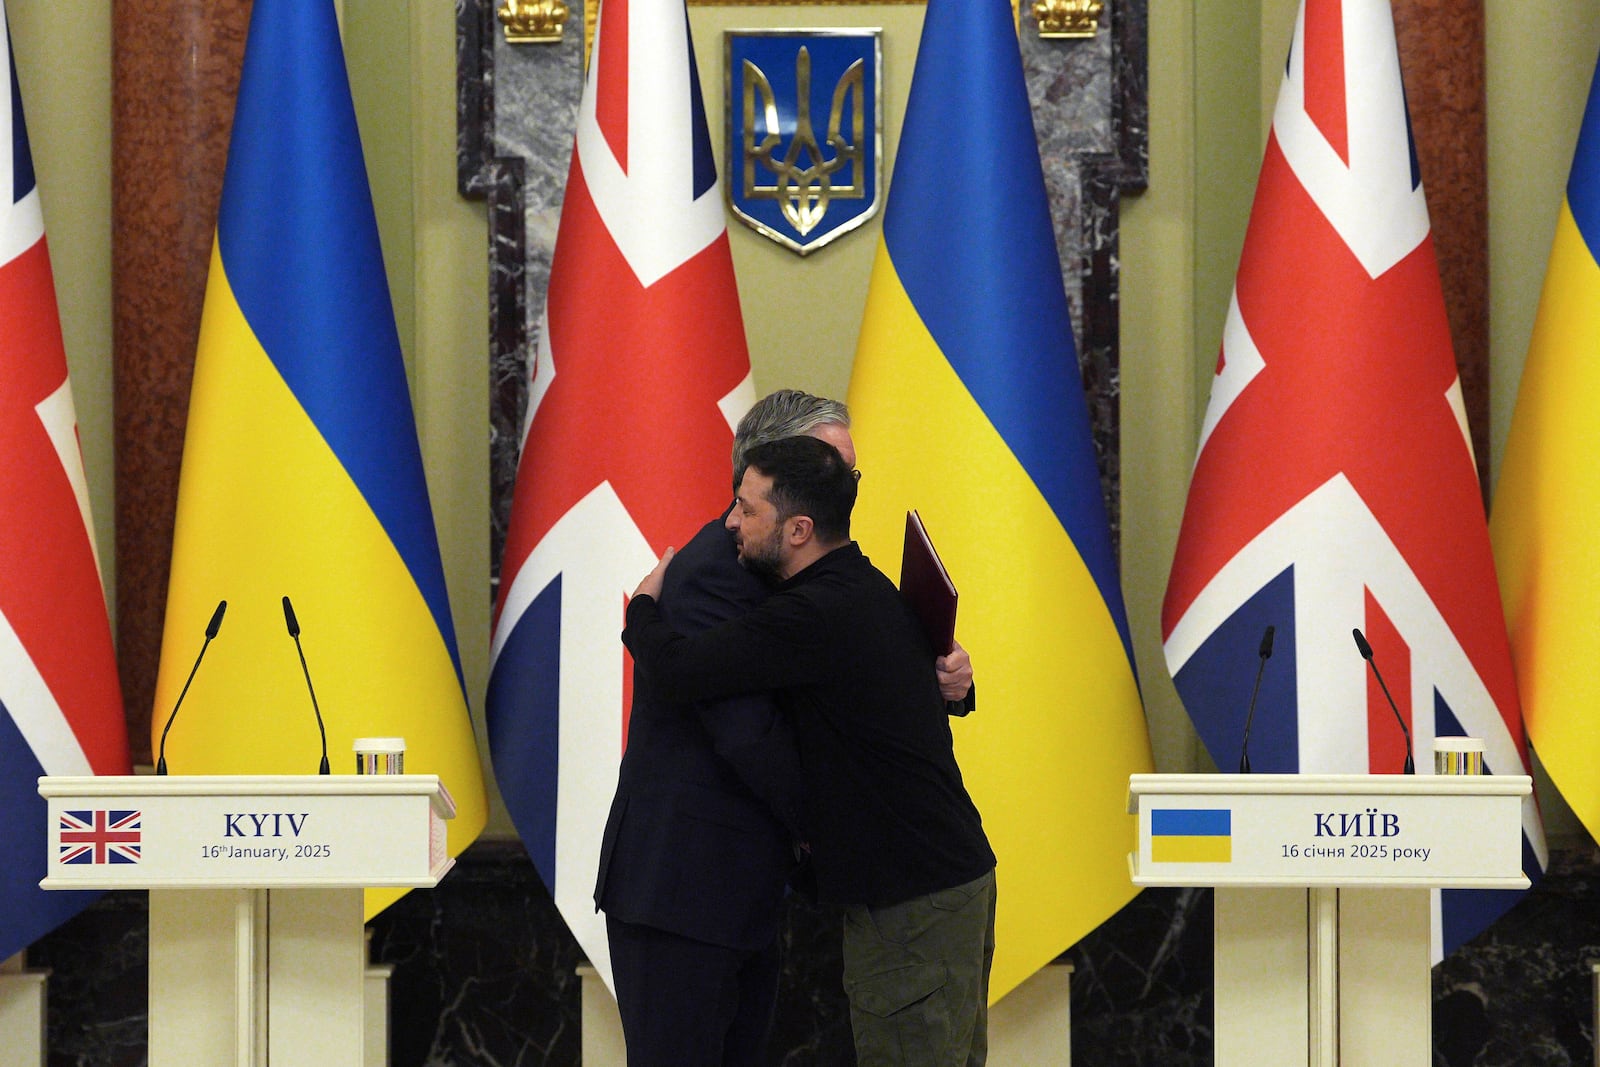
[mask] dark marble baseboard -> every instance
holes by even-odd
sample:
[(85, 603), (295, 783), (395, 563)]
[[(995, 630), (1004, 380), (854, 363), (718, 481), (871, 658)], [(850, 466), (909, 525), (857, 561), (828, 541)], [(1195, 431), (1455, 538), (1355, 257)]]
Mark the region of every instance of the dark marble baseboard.
[(1433, 971), (1435, 1064), (1445, 1067), (1584, 1067), (1595, 1063), (1595, 986), (1591, 963), (1600, 961), (1600, 851), (1592, 845), (1580, 850), (1552, 851), (1550, 869), (1541, 883), (1483, 934), (1446, 959)]
[[(475, 844), (436, 890), (412, 892), (371, 923), (374, 960), (395, 965), (391, 988), (391, 1063), (396, 1067), (578, 1067), (581, 1051), (579, 953), (520, 845), (508, 841)], [(1555, 853), (1546, 879), (1491, 929), (1435, 968), (1435, 1067), (1567, 1067), (1593, 1063), (1593, 988), (1590, 961), (1600, 959), (1600, 852), (1591, 846)], [(1212, 910), (1209, 890), (1147, 890), (1071, 951), (1074, 1063), (1095, 1067), (1202, 1067), (1212, 1062)], [(142, 1067), (145, 1060), (146, 904), (142, 893), (112, 893), (30, 950), (30, 964), (49, 969), (49, 1067)], [(846, 1005), (840, 987), (838, 916), (797, 902), (788, 911), (782, 936), (787, 960), (769, 1064), (787, 1067), (842, 1067), (853, 1063)]]
[(50, 1067), (143, 1067), (147, 1061), (148, 910), (145, 892), (116, 892), (104, 894), (95, 904), (28, 949), (29, 966), (51, 970), (47, 991), (47, 1061)]

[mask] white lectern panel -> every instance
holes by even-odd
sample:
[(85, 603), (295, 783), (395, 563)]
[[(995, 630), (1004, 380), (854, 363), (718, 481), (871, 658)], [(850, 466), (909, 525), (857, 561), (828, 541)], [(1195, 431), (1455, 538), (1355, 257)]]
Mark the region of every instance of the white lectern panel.
[(153, 1067), (302, 1065), (361, 1067), (364, 1063), (364, 954), (362, 889), (373, 886), (433, 886), (453, 864), (446, 851), (445, 821), (454, 816), (454, 804), (436, 775), (318, 776), (258, 777), (169, 776), (40, 778), (39, 793), (46, 798), (48, 824), (47, 889), (150, 888), (150, 1062)]
[(1271, 775), (1135, 775), (1130, 778), (1130, 813), (1138, 814), (1138, 851), (1131, 858), (1133, 882), (1140, 885), (1438, 888), (1526, 888), (1529, 884), (1521, 869), (1521, 800), (1532, 786), (1527, 776)]
[(445, 850), (445, 820), (454, 816), (454, 805), (436, 775), (336, 776), (310, 775), (261, 777), (182, 776), (41, 777), (39, 791), (47, 799), (49, 869), (42, 885), (49, 889), (105, 888), (336, 887), (433, 886), (453, 864)]
[(1138, 836), (1129, 867), (1135, 885), (1216, 886), (1215, 1052), (1219, 1066), (1332, 1067), (1340, 1063), (1426, 1066), (1431, 1054), (1430, 895), (1435, 888), (1526, 888), (1521, 868), (1521, 807), (1532, 786), (1527, 776), (1273, 775), (1131, 775), (1128, 811), (1137, 815)]

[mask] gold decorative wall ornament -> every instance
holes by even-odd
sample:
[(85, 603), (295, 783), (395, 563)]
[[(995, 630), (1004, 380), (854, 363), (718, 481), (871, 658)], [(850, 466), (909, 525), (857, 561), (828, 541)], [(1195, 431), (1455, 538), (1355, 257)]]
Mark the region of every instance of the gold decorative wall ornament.
[(497, 17), (503, 26), (506, 39), (509, 43), (559, 43), (563, 37), (564, 26), (569, 14), (569, 7), (560, 0), (502, 0), (497, 10)]
[(1093, 38), (1099, 29), (1099, 21), (1104, 8), (1103, 0), (1036, 0), (1032, 8), (1039, 25), (1041, 38)]

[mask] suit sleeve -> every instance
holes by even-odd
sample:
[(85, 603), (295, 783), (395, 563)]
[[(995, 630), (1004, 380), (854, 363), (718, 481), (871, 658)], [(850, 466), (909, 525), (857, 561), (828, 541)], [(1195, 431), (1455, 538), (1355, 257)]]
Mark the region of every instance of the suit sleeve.
[(826, 673), (828, 665), (823, 637), (825, 624), (800, 597), (775, 595), (747, 614), (692, 636), (676, 632), (662, 618), (656, 600), (647, 596), (633, 597), (628, 606), (623, 640), (637, 664), (664, 698), (681, 703), (709, 700), (802, 684)]
[[(687, 706), (717, 754), (752, 792), (767, 805), (797, 839), (805, 837), (801, 816), (803, 808), (801, 768), (790, 725), (767, 692), (755, 692), (713, 701), (698, 701)], [(731, 542), (719, 521), (708, 525), (685, 547), (678, 562), (668, 571), (667, 590), (659, 607), (664, 622), (688, 632), (699, 632), (748, 613), (766, 597), (765, 589), (738, 562)]]
[(738, 777), (777, 817), (797, 841), (808, 837), (803, 818), (803, 774), (790, 722), (766, 694), (755, 694), (694, 705), (694, 713), (711, 739), (716, 754), (732, 767)]

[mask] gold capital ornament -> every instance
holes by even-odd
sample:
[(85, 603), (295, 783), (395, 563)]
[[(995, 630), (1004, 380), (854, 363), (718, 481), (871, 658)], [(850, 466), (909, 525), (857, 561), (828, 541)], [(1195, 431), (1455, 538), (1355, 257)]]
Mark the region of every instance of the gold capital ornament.
[(1104, 8), (1103, 0), (1036, 0), (1032, 8), (1039, 25), (1041, 38), (1092, 38), (1098, 31), (1100, 17)]
[(562, 40), (564, 25), (569, 13), (568, 6), (560, 0), (503, 0), (497, 10), (497, 16), (504, 28), (506, 40), (511, 43), (558, 43)]

